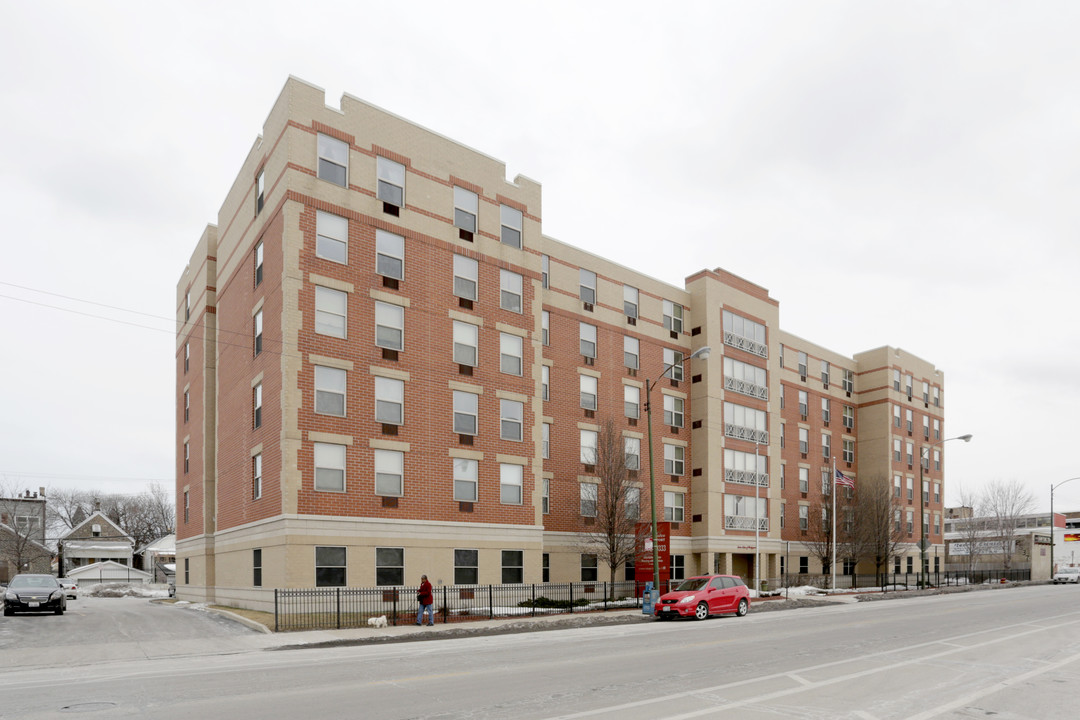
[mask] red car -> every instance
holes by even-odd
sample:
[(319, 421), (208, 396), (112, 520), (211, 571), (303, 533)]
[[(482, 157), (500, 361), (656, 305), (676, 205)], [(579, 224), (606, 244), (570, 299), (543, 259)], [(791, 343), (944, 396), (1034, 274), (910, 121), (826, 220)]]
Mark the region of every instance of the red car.
[(741, 617), (747, 614), (750, 605), (749, 590), (740, 577), (729, 575), (708, 575), (692, 577), (685, 580), (674, 590), (661, 596), (654, 608), (654, 615), (661, 620), (678, 617), (687, 617), (692, 616), (699, 620), (705, 620), (709, 615), (720, 614), (734, 614)]

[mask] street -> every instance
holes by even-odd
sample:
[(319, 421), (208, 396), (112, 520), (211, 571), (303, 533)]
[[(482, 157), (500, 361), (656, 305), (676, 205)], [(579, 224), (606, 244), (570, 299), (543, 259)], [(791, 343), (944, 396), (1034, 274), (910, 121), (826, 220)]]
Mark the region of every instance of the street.
[(215, 718), (286, 718), (318, 716), (398, 718), (848, 718), (871, 719), (953, 717), (1045, 718), (1063, 715), (1075, 702), (1080, 670), (1080, 588), (1073, 586), (1030, 586), (929, 597), (860, 603), (685, 622), (651, 623), (397, 644), (271, 651), (262, 648), (301, 641), (300, 636), (235, 635), (226, 644), (207, 638), (201, 655), (190, 640), (184, 655), (93, 663), (82, 655), (76, 667), (57, 654), (52, 665), (21, 670), (8, 663), (0, 681), (0, 718), (58, 718), (80, 709), (96, 717)]

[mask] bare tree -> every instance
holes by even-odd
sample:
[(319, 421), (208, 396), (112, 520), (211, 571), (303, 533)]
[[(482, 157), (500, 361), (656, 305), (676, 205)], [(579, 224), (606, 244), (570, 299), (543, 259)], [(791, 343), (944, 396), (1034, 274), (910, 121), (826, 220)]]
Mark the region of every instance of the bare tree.
[[(986, 515), (985, 498), (979, 494), (959, 486), (958, 493), (961, 509), (961, 517), (954, 520), (953, 525), (961, 540), (960, 547), (967, 551), (964, 563), (968, 578), (972, 577), (977, 567), (987, 537), (990, 533)], [(956, 556), (957, 543), (953, 543), (953, 549)]]
[(988, 518), (994, 533), (1000, 538), (1004, 569), (1009, 571), (1015, 546), (1015, 535), (1021, 517), (1032, 512), (1035, 502), (1034, 497), (1021, 481), (1014, 479), (1012, 480), (996, 480), (987, 485), (984, 491), (984, 500)]
[(611, 582), (615, 581), (617, 568), (635, 559), (637, 543), (636, 532), (640, 516), (641, 491), (631, 480), (630, 472), (640, 466), (640, 443), (637, 454), (628, 453), (626, 441), (611, 418), (603, 420), (597, 435), (597, 443), (592, 463), (598, 482), (590, 492), (595, 492), (595, 516), (591, 530), (580, 534), (580, 544), (583, 552), (595, 554), (598, 562), (607, 565)]
[(802, 540), (809, 553), (820, 561), (826, 580), (826, 587), (830, 582), (832, 569), (831, 564), (833, 552), (833, 537), (832, 504), (831, 498), (824, 498), (818, 503), (810, 506), (808, 526), (805, 535)]
[(93, 491), (60, 489), (51, 492), (49, 500), (49, 516), (50, 532), (55, 533), (54, 537), (60, 537), (81, 523), (98, 509), (132, 538), (137, 548), (175, 531), (175, 507), (169, 494), (160, 484), (151, 484), (148, 490), (135, 494), (106, 494)]
[(873, 561), (876, 575), (881, 583), (884, 584), (883, 570), (890, 557), (895, 556), (905, 537), (903, 526), (898, 519), (901, 507), (886, 477), (880, 475), (867, 478), (860, 478), (855, 500), (857, 521), (855, 533), (858, 537), (857, 541), (866, 558)]

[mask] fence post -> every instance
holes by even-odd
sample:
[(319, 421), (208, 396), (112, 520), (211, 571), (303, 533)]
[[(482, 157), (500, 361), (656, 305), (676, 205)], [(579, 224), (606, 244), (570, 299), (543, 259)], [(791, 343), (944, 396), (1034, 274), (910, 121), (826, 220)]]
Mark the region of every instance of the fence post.
[(447, 586), (443, 586), (443, 621), (445, 625), (448, 619), (448, 608), (447, 601), (448, 590)]
[(396, 626), (398, 613), (397, 608), (398, 592), (396, 587), (391, 592), (392, 601), (391, 599), (393, 619), (393, 625)]
[(534, 582), (532, 585), (532, 595), (531, 616), (534, 617), (536, 616), (536, 585)]
[(336, 621), (336, 628), (341, 630), (341, 602), (340, 587), (335, 587), (335, 599)]
[(574, 610), (573, 586), (573, 582), (569, 582), (569, 606), (568, 610), (570, 614), (573, 614)]
[(608, 585), (607, 581), (604, 581), (604, 603), (603, 607), (605, 612), (607, 611), (608, 601)]
[(493, 585), (489, 584), (489, 619), (493, 619), (494, 615), (493, 587)]
[(276, 587), (274, 590), (274, 618), (275, 632), (279, 632), (279, 620), (278, 609), (279, 591)]

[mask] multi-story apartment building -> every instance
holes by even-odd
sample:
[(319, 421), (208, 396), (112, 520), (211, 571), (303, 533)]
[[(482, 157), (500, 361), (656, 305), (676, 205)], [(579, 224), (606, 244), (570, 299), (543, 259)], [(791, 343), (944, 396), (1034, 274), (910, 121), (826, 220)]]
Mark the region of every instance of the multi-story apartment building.
[[(505, 164), (350, 96), (328, 108), (322, 90), (291, 77), (271, 111), (213, 225), (206, 228), (177, 286), (177, 588), (179, 596), (265, 608), (275, 587), (414, 585), (422, 572), (444, 584), (598, 580), (597, 558), (582, 550), (581, 535), (591, 531), (597, 479), (589, 458), (602, 426), (612, 421), (624, 440), (635, 503), (645, 520), (652, 502), (669, 528), (672, 575), (718, 570), (767, 579), (788, 572), (821, 572), (799, 545), (834, 454), (845, 475), (911, 484), (913, 451), (941, 435), (942, 375), (929, 363), (889, 347), (848, 358), (780, 331), (778, 304), (765, 289), (720, 269), (696, 272), (679, 288), (542, 234), (540, 185), (524, 176), (506, 180)], [(940, 545), (940, 457), (936, 454), (927, 509), (931, 541)], [(647, 402), (652, 411), (655, 494), (649, 498)], [(707, 345), (708, 358), (686, 359)], [(917, 507), (910, 490), (904, 508)]]

